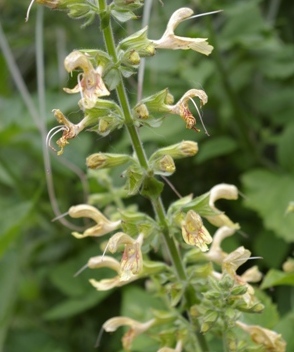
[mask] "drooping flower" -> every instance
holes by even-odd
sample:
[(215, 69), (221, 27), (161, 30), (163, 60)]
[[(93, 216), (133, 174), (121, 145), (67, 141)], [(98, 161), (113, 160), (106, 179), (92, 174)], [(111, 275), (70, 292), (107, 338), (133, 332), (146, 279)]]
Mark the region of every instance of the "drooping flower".
[(174, 32), (178, 25), (183, 21), (187, 19), (193, 15), (193, 10), (189, 8), (181, 8), (176, 10), (170, 18), (165, 31), (161, 38), (158, 40), (149, 40), (153, 44), (155, 48), (167, 49), (178, 50), (187, 50), (191, 49), (195, 51), (199, 52), (205, 55), (209, 55), (212, 51), (214, 47), (207, 43), (207, 38), (193, 38), (177, 36)]
[(89, 58), (87, 55), (79, 51), (76, 50), (69, 54), (66, 58), (64, 62), (65, 69), (70, 73), (77, 68), (81, 68), (84, 72), (78, 75), (78, 83), (73, 89), (65, 88), (64, 87), (64, 91), (70, 94), (76, 93), (80, 93), (82, 98), (80, 102), (81, 107), (89, 109), (94, 106), (98, 98), (103, 96), (107, 96), (110, 94), (104, 83), (102, 78), (103, 70), (102, 64), (94, 69), (93, 65)]
[(119, 317), (114, 317), (106, 321), (103, 325), (103, 329), (108, 332), (112, 332), (117, 330), (119, 327), (124, 326), (128, 326), (131, 328), (123, 335), (122, 340), (123, 348), (128, 351), (130, 350), (133, 340), (139, 335), (143, 333), (149, 329), (155, 323), (155, 319), (152, 319), (144, 323), (142, 323), (130, 318), (121, 316), (117, 316)]
[(237, 320), (236, 325), (239, 327), (243, 330), (250, 334), (251, 339), (256, 343), (256, 344), (261, 345), (264, 347), (266, 352), (285, 352), (286, 350), (286, 343), (283, 339), (282, 336), (274, 331), (264, 328), (261, 327), (257, 325), (248, 325), (243, 323)]
[(208, 250), (207, 244), (209, 244), (212, 242), (212, 238), (207, 230), (204, 226), (201, 217), (195, 211), (189, 210), (181, 224), (182, 231), (182, 235), (185, 242), (190, 245), (197, 246), (200, 250), (204, 252)]
[[(78, 124), (74, 124), (66, 118), (64, 114), (58, 109), (54, 109), (53, 112), (57, 120), (61, 125), (56, 126), (51, 129), (48, 133), (46, 139), (46, 144), (52, 149), (57, 152), (57, 155), (61, 155), (65, 146), (70, 143), (67, 141), (76, 137), (88, 124), (88, 119), (86, 118), (82, 119)], [(60, 148), (59, 152), (51, 145), (51, 141), (54, 136), (63, 130), (62, 137), (58, 139), (56, 143)]]
[(116, 276), (110, 278), (98, 280), (94, 279), (90, 279), (89, 281), (93, 287), (100, 291), (105, 291), (109, 290), (113, 288), (122, 286), (130, 282), (135, 281), (138, 277), (138, 275), (134, 275), (130, 277), (128, 281), (122, 281), (120, 276), (121, 272), (121, 263), (112, 257), (103, 255), (104, 256), (98, 256), (90, 258), (86, 266), (92, 269), (101, 268), (108, 268), (116, 272)]
[(254, 282), (252, 283), (259, 282), (262, 278), (262, 274), (259, 270), (257, 266), (255, 265), (247, 270), (240, 276), (243, 281), (246, 282)]
[(238, 197), (238, 189), (234, 185), (224, 184), (218, 184), (211, 189), (209, 193), (209, 206), (218, 214), (211, 216), (205, 216), (207, 220), (215, 226), (219, 227), (226, 226), (237, 230), (240, 228), (238, 223), (234, 223), (222, 212), (218, 210), (215, 206), (215, 202), (219, 199), (223, 199), (236, 200)]
[(212, 261), (221, 265), (223, 261), (226, 257), (228, 254), (223, 251), (221, 247), (221, 244), (224, 239), (234, 234), (235, 233), (235, 229), (227, 226), (221, 226), (216, 232), (213, 237), (213, 238), (209, 251), (205, 254), (206, 258)]
[(96, 237), (102, 236), (108, 233), (117, 229), (121, 225), (121, 220), (115, 221), (111, 221), (106, 218), (98, 209), (90, 205), (84, 204), (80, 204), (82, 205), (72, 206), (69, 210), (69, 214), (72, 218), (76, 218), (85, 217), (93, 219), (97, 224), (85, 230), (83, 234), (75, 232), (72, 233), (73, 236), (79, 239), (84, 238), (89, 236)]

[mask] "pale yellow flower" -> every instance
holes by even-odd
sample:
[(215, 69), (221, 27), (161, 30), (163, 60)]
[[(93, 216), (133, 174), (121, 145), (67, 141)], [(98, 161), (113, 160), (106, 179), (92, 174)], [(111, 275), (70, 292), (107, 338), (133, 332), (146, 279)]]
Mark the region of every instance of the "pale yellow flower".
[(209, 251), (205, 254), (206, 258), (212, 261), (221, 265), (223, 261), (226, 257), (228, 254), (222, 250), (221, 245), (222, 241), (226, 238), (234, 234), (235, 233), (235, 229), (227, 226), (221, 226), (216, 232), (213, 237), (213, 238)]
[(115, 276), (111, 278), (98, 280), (90, 279), (89, 281), (93, 287), (95, 287), (99, 291), (104, 291), (109, 290), (116, 287), (120, 287), (124, 285), (137, 279), (139, 275), (132, 275), (129, 280), (121, 281), (121, 263), (115, 259), (108, 256), (103, 255), (90, 258), (87, 264), (88, 267), (92, 269), (101, 268), (109, 268), (117, 273)]
[(261, 327), (257, 325), (248, 325), (243, 323), (237, 320), (236, 325), (238, 326), (243, 330), (250, 334), (251, 338), (256, 344), (264, 346), (266, 352), (285, 352), (286, 350), (286, 343), (283, 339), (282, 336), (274, 331), (264, 328)]
[(176, 10), (170, 18), (166, 28), (166, 30), (162, 36), (159, 40), (150, 40), (153, 44), (155, 48), (166, 49), (179, 50), (187, 50), (191, 49), (195, 51), (199, 52), (205, 55), (209, 55), (213, 49), (213, 47), (207, 43), (207, 38), (195, 38), (183, 37), (175, 35), (174, 31), (181, 22), (187, 19), (193, 15), (193, 10), (189, 8), (181, 8)]
[(124, 245), (124, 250), (121, 261), (120, 268), (120, 281), (129, 281), (133, 275), (137, 275), (141, 272), (143, 264), (141, 249), (142, 244), (143, 240), (143, 234), (139, 234), (138, 238), (134, 239), (128, 235), (122, 232), (118, 232), (110, 238), (108, 243), (107, 248), (111, 253), (115, 253), (120, 245)]
[(90, 205), (86, 204), (80, 204), (82, 205), (72, 206), (69, 210), (69, 214), (72, 218), (76, 218), (85, 217), (92, 219), (97, 223), (93, 226), (85, 230), (83, 234), (75, 232), (72, 233), (73, 236), (79, 239), (84, 238), (89, 236), (94, 237), (99, 237), (117, 229), (120, 226), (121, 222), (120, 220), (116, 221), (111, 221), (106, 218), (98, 209)]
[(182, 231), (182, 235), (185, 242), (190, 245), (197, 246), (203, 252), (208, 250), (207, 244), (210, 244), (212, 242), (212, 238), (207, 230), (204, 226), (201, 217), (195, 211), (189, 210), (181, 224)]
[(238, 189), (234, 185), (224, 184), (218, 184), (211, 189), (209, 195), (209, 206), (218, 214), (211, 216), (206, 216), (207, 220), (215, 226), (219, 227), (226, 226), (237, 230), (240, 228), (238, 223), (233, 223), (224, 213), (220, 211), (215, 207), (215, 203), (218, 199), (222, 199), (235, 200), (238, 198)]
[(236, 274), (236, 270), (250, 258), (251, 252), (243, 247), (244, 246), (241, 246), (226, 256), (222, 263), (222, 270), (226, 272), (233, 276)]
[(251, 282), (255, 283), (260, 281), (262, 278), (262, 274), (259, 270), (257, 266), (253, 266), (247, 270), (240, 276), (243, 281), (247, 282)]
[(126, 350), (130, 350), (133, 340), (139, 335), (143, 333), (149, 329), (155, 322), (155, 319), (152, 319), (144, 323), (139, 322), (133, 319), (126, 317), (121, 316), (117, 317), (114, 317), (106, 321), (103, 325), (103, 329), (108, 332), (112, 332), (117, 330), (119, 327), (124, 326), (129, 326), (130, 328), (124, 335), (122, 339), (123, 348)]

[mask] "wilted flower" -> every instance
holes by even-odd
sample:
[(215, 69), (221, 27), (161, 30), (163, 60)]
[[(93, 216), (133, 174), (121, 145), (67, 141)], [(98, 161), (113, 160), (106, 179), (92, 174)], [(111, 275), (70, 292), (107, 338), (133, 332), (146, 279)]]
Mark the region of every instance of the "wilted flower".
[(85, 117), (85, 118), (81, 120), (78, 124), (74, 124), (65, 117), (62, 112), (58, 109), (54, 109), (53, 111), (56, 118), (61, 125), (53, 127), (48, 133), (46, 139), (46, 144), (55, 151), (57, 150), (51, 146), (51, 141), (54, 136), (59, 132), (63, 131), (62, 137), (58, 139), (56, 143), (60, 148), (56, 155), (61, 155), (65, 146), (69, 143), (68, 140), (76, 137), (89, 123), (89, 119)]
[(34, 2), (38, 3), (39, 4), (44, 5), (52, 9), (61, 8), (65, 7), (64, 6), (63, 2), (59, 0), (31, 0), (31, 1), (28, 8), (25, 21), (27, 22), (29, 18), (29, 14), (32, 6)]
[(201, 218), (195, 211), (189, 210), (181, 224), (182, 231), (182, 235), (185, 242), (190, 245), (197, 246), (200, 250), (204, 252), (208, 250), (207, 244), (209, 244), (212, 242), (212, 238), (207, 230), (204, 226)]
[[(189, 109), (188, 104), (190, 100), (193, 101), (192, 98), (197, 97), (201, 100), (200, 101), (201, 106), (206, 104), (208, 99), (206, 93), (202, 90), (192, 89), (188, 91), (182, 96), (182, 97), (175, 105), (171, 105), (167, 106), (167, 109), (169, 113), (179, 115), (186, 123), (186, 128), (191, 129), (196, 129), (194, 130), (199, 131), (200, 130), (195, 127), (196, 121), (196, 120)], [(198, 109), (196, 105), (195, 105), (197, 109)]]
[(143, 333), (149, 329), (155, 322), (155, 319), (152, 319), (144, 323), (141, 323), (133, 319), (126, 317), (121, 317), (114, 317), (106, 321), (103, 325), (103, 329), (108, 332), (112, 332), (117, 330), (119, 327), (124, 326), (129, 326), (130, 328), (124, 335), (122, 339), (123, 348), (128, 351), (131, 347), (131, 345), (134, 339), (139, 335)]
[(96, 237), (102, 236), (116, 229), (120, 226), (121, 222), (120, 220), (116, 221), (111, 221), (106, 218), (98, 209), (90, 205), (84, 204), (80, 204), (82, 205), (72, 206), (69, 210), (69, 214), (72, 218), (76, 218), (85, 217), (93, 219), (96, 223), (96, 225), (89, 228), (82, 234), (75, 232), (72, 233), (73, 236), (79, 239), (84, 238), (89, 236)]
[(257, 325), (248, 325), (243, 323), (237, 320), (236, 325), (238, 326), (243, 330), (250, 334), (251, 338), (256, 344), (261, 345), (264, 347), (266, 352), (285, 352), (286, 350), (286, 343), (282, 338), (281, 334), (279, 334), (274, 331), (267, 329), (261, 327)]
[(78, 84), (72, 89), (64, 88), (64, 91), (71, 94), (74, 93), (80, 93), (82, 98), (80, 103), (83, 108), (89, 109), (94, 106), (98, 98), (102, 96), (106, 96), (110, 94), (105, 85), (102, 79), (103, 66), (99, 66), (94, 69), (94, 68), (88, 56), (79, 51), (76, 50), (69, 54), (66, 58), (64, 62), (65, 68), (69, 73), (78, 68), (81, 68), (84, 72), (78, 75)]
[(195, 51), (199, 52), (205, 55), (209, 55), (213, 49), (213, 47), (207, 43), (207, 38), (197, 38), (181, 37), (174, 34), (174, 31), (181, 22), (187, 19), (192, 16), (193, 10), (189, 8), (180, 8), (174, 12), (169, 21), (167, 25), (166, 30), (162, 36), (159, 40), (150, 40), (156, 48), (179, 50), (177, 49), (186, 50), (191, 49)]

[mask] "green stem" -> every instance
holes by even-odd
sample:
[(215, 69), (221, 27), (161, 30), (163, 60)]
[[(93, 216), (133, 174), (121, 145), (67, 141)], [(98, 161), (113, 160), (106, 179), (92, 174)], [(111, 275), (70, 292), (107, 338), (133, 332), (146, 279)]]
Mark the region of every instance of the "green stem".
[[(175, 240), (170, 236), (164, 207), (160, 196), (158, 198), (151, 200), (155, 214), (160, 224), (164, 240), (177, 275), (179, 280), (185, 284), (187, 281), (187, 276)], [(141, 167), (148, 171), (148, 161), (138, 133), (138, 131), (134, 124), (128, 98), (124, 84), (121, 76), (120, 82), (116, 88), (117, 96), (124, 114), (125, 120), (125, 125), (128, 131), (132, 143), (133, 149), (136, 154)], [(114, 64), (118, 63), (111, 23), (109, 21), (108, 25), (103, 28), (104, 42), (109, 55), (113, 58)], [(204, 336), (200, 333), (199, 324), (197, 324), (197, 330), (196, 334), (200, 350), (204, 352), (208, 352), (208, 347)], [(189, 307), (195, 303), (196, 296), (194, 290), (191, 286), (188, 286), (185, 292), (185, 298)], [(99, 8), (100, 12), (107, 13), (107, 5), (105, 0), (99, 0)]]

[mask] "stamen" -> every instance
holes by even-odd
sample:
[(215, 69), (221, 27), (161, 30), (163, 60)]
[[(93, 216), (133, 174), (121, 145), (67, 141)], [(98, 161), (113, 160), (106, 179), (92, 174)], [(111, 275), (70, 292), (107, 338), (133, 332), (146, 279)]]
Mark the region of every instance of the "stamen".
[(103, 252), (101, 259), (102, 262), (104, 259), (105, 254), (109, 246), (109, 242), (111, 241), (108, 241), (106, 246)]
[(88, 264), (86, 264), (76, 272), (73, 277), (77, 277), (81, 272), (88, 268)]
[(102, 335), (104, 331), (103, 327), (101, 327), (101, 328), (98, 335), (96, 342), (94, 347), (97, 348), (100, 346), (100, 342), (102, 337)]
[[(62, 126), (58, 125), (60, 126), (56, 126), (49, 131), (46, 138), (46, 145), (56, 152), (57, 150), (52, 146), (51, 145), (51, 141), (53, 137), (61, 131), (66, 131), (70, 130), (65, 126)], [(56, 131), (53, 133), (52, 133), (55, 129)], [(52, 134), (50, 137), (51, 132)]]
[(77, 77), (78, 84), (80, 92), (81, 98), (83, 101), (84, 99), (83, 89), (81, 83), (82, 78), (81, 78), (83, 75), (83, 73), (79, 73)]
[(66, 216), (70, 213), (69, 212), (65, 212), (65, 213), (59, 215), (52, 219), (51, 222), (53, 222), (60, 219), (61, 218)]
[(46, 137), (46, 139), (45, 144), (48, 145), (49, 135), (50, 137), (51, 132), (52, 132), (57, 129), (63, 127), (60, 125), (53, 127), (48, 133)]
[(203, 121), (202, 116), (197, 105), (191, 97), (188, 98), (192, 101), (192, 102), (196, 109), (202, 125), (204, 129), (206, 135), (209, 136), (210, 136), (205, 126)]
[(31, 1), (27, 10), (25, 21), (26, 22), (28, 22), (29, 18), (29, 14), (32, 6), (35, 0), (31, 0)]
[(215, 10), (217, 11), (208, 12), (195, 15), (187, 18), (181, 21), (189, 20), (193, 18), (196, 18), (204, 16), (209, 15), (215, 14), (224, 11), (222, 10)]
[[(260, 259), (262, 259), (264, 258), (260, 256), (256, 256), (254, 257), (250, 257), (246, 260)], [(234, 260), (237, 262), (239, 261), (243, 261), (245, 259), (241, 258), (239, 259)]]

